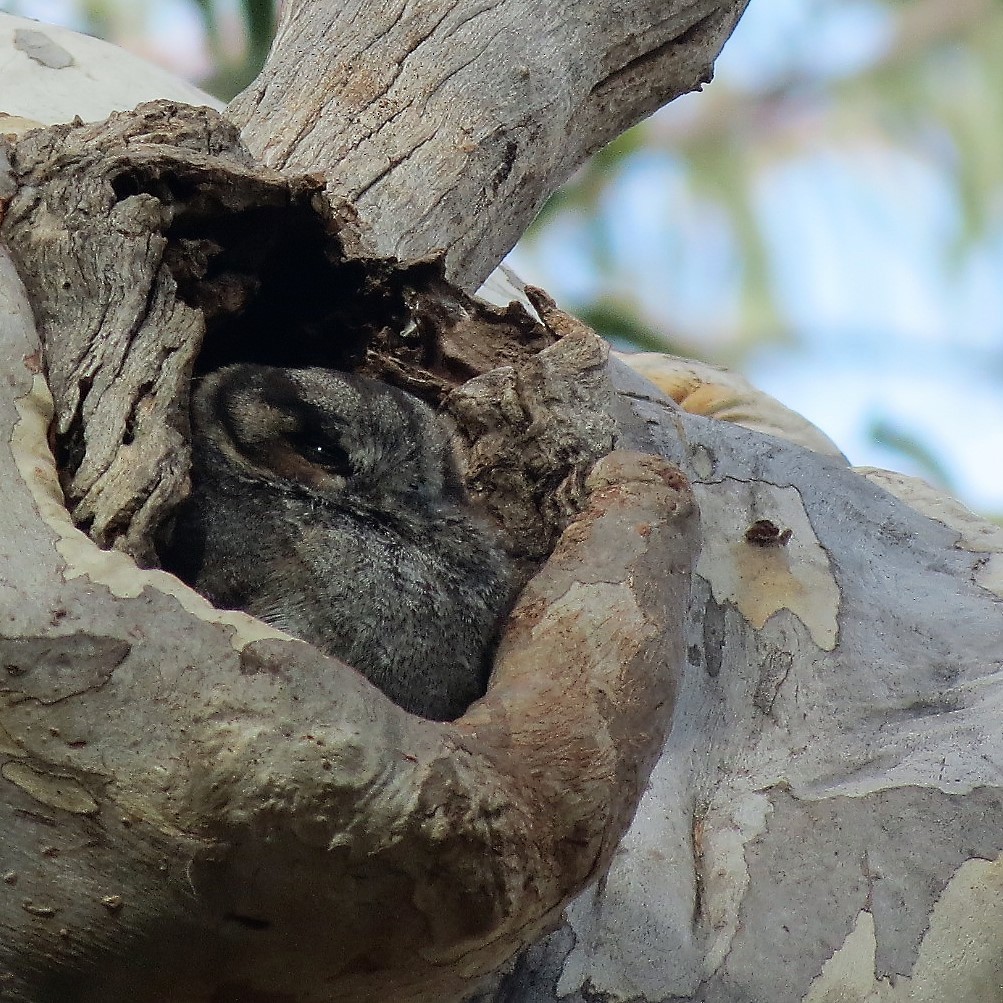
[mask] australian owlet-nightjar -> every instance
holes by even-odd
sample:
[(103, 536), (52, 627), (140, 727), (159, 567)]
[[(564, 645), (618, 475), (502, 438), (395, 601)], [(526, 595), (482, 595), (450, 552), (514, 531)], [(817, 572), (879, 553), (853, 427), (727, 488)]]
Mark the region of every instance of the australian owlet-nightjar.
[(220, 607), (243, 610), (351, 664), (407, 711), (438, 720), (453, 719), (484, 692), (499, 621), (509, 607), (514, 584), (510, 564), (491, 529), (469, 506), (445, 428), (426, 404), (397, 388), (357, 375), (316, 368), (291, 369), (239, 363), (207, 374), (193, 388), (191, 415), (193, 443), (192, 494), (180, 510), (161, 554), (164, 565)]

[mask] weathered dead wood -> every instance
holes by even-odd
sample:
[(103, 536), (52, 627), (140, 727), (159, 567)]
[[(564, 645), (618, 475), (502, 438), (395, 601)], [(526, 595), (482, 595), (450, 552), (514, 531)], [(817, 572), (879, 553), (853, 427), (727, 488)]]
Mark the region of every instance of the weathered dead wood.
[[(152, 541), (159, 523), (186, 494), (189, 461), (187, 437), (187, 390), (208, 322), (214, 336), (206, 354), (218, 357), (238, 340), (261, 344), (297, 329), (300, 353), (308, 354), (319, 338), (332, 343), (327, 356), (345, 366), (363, 351), (361, 343), (337, 342), (337, 332), (348, 326), (330, 289), (310, 288), (328, 263), (344, 257), (333, 229), (312, 208), (316, 185), (288, 181), (272, 171), (255, 171), (233, 128), (211, 110), (166, 104), (94, 125), (69, 125), (31, 134), (9, 152), (9, 182), (20, 189), (7, 208), (1, 232), (16, 257), (47, 346), (47, 373), (55, 400), (61, 477), (72, 514), (99, 545), (125, 550), (146, 565), (155, 563)], [(350, 297), (363, 274), (337, 274), (332, 263), (325, 278), (348, 285), (345, 310), (360, 309), (367, 302), (363, 290)]]
[[(584, 498), (583, 477), (589, 465), (615, 445), (610, 391), (605, 381), (606, 351), (588, 329), (561, 312), (541, 293), (533, 293), (547, 325), (536, 323), (518, 306), (500, 310), (473, 300), (441, 278), (441, 263), (431, 260), (402, 267), (386, 259), (351, 256), (360, 243), (349, 211), (334, 216), (310, 179), (291, 182), (272, 170), (253, 168), (232, 127), (211, 110), (155, 102), (102, 123), (39, 130), (8, 149), (7, 183), (15, 188), (0, 229), (20, 267), (46, 347), (47, 375), (54, 396), (61, 482), (73, 518), (100, 546), (121, 549), (146, 566), (157, 566), (154, 544), (160, 526), (188, 491), (187, 387), (198, 359), (202, 369), (235, 358), (289, 365), (309, 363), (361, 370), (445, 406), (463, 436), (470, 488), (507, 531), (515, 557), (537, 567)], [(567, 415), (546, 398), (548, 381), (572, 356), (583, 383)], [(565, 338), (559, 357), (536, 354)], [(461, 383), (488, 369), (490, 373), (449, 397)]]
[[(38, 338), (12, 269), (5, 272), (4, 345), (11, 446), (0, 539), (25, 541), (24, 554), (9, 554), (4, 579), (18, 595), (0, 644), (8, 675), (2, 720), (8, 800), (2, 807), (12, 894), (0, 902), (0, 953), (13, 1000), (204, 1000), (279, 992), (293, 1000), (457, 999), (553, 922), (572, 895), (607, 866), (667, 732), (682, 662), (682, 617), (696, 537), (695, 507), (684, 480), (658, 459), (615, 453), (604, 347), (588, 330), (541, 326), (522, 311), (487, 308), (444, 284), (435, 261), (404, 267), (347, 253), (353, 227), (314, 199), (315, 188), (250, 168), (230, 127), (209, 112), (165, 104), (95, 126), (66, 126), (32, 134), (7, 151), (9, 200), (2, 230), (36, 307)], [(217, 612), (167, 574), (138, 571), (124, 555), (96, 549), (68, 520), (45, 439), (51, 406), (40, 376), (41, 346), (56, 400), (55, 436), (76, 518), (102, 543), (148, 558), (157, 525), (184, 490), (186, 382), (194, 366), (223, 356), (364, 366), (447, 405), (462, 421), (471, 479), (516, 542), (520, 526), (540, 524), (522, 554), (532, 568), (560, 541), (514, 611), (488, 696), (460, 721), (438, 727), (403, 714), (349, 668), (244, 616)], [(491, 356), (506, 367), (452, 390)], [(287, 337), (276, 339), (270, 322), (281, 315)], [(289, 289), (295, 271), (312, 284)], [(34, 852), (47, 830), (51, 852)]]
[(408, 259), (446, 249), (448, 275), (473, 292), (527, 228), (546, 199), (586, 157), (664, 103), (711, 80), (713, 61), (747, 5), (747, 0), (615, 0), (571, 6), (517, 0), (370, 4), (287, 0), (269, 61), (257, 79), (227, 110), (252, 152), (267, 164), (290, 174), (319, 172), (334, 199), (349, 201), (361, 216), (372, 251)]
[[(6, 209), (2, 235), (18, 258), (33, 310), (47, 342), (60, 345), (47, 359), (47, 375), (56, 403), (61, 476), (68, 502), (78, 524), (88, 527), (100, 546), (118, 545), (149, 564), (152, 560), (151, 519), (184, 498), (188, 466), (186, 391), (204, 328), (201, 313), (177, 297), (177, 284), (163, 262), (173, 207), (144, 189), (170, 194), (172, 184), (195, 191), (208, 162), (235, 152), (227, 129), (199, 121), (198, 140), (204, 144), (187, 164), (187, 173), (165, 178), (164, 164), (143, 156), (143, 149), (163, 145), (163, 118), (118, 117), (113, 127), (65, 126), (49, 132), (35, 132), (8, 156), (10, 182), (20, 190)], [(191, 147), (194, 130), (171, 132), (181, 147)], [(288, 200), (287, 185), (272, 182), (272, 200)], [(248, 157), (227, 164), (248, 176)], [(136, 156), (122, 157), (130, 143)], [(207, 265), (212, 252), (202, 250)]]

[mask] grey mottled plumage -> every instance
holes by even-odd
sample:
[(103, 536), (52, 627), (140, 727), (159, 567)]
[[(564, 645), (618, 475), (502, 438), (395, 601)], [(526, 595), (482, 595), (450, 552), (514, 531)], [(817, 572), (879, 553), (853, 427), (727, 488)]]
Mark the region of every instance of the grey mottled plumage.
[(239, 364), (209, 374), (194, 387), (191, 412), (193, 437), (193, 495), (181, 510), (162, 554), (164, 564), (220, 607), (242, 609), (352, 664), (403, 708), (433, 719), (451, 719), (483, 693), (499, 616), (507, 611), (511, 590), (509, 567), (491, 532), (470, 512), (444, 429), (426, 404), (392, 387), (354, 375), (319, 369), (291, 369)]

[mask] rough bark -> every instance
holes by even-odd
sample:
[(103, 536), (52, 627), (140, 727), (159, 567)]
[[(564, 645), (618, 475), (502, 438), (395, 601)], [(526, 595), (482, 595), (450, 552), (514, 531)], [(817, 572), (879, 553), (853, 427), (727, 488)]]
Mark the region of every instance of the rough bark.
[[(284, 993), (294, 999), (454, 999), (547, 924), (573, 892), (605, 867), (631, 815), (667, 726), (682, 657), (680, 618), (692, 545), (693, 507), (683, 482), (658, 461), (613, 456), (592, 473), (584, 513), (571, 523), (546, 571), (529, 585), (512, 619), (487, 698), (455, 725), (433, 726), (401, 713), (347, 668), (291, 640), (258, 640), (262, 628), (234, 614), (218, 614), (162, 573), (140, 574), (83, 539), (61, 515), (54, 468), (44, 455), (47, 402), (42, 383), (22, 359), (36, 359), (26, 330), (5, 329), (11, 435), (21, 475), (4, 479), (5, 540), (20, 543), (6, 558), (5, 691), (6, 885), (0, 941), (10, 1000), (256, 998), (255, 993)], [(569, 393), (548, 380), (551, 402)]]
[[(551, 332), (524, 313), (480, 306), (442, 281), (439, 266), (348, 257), (352, 223), (332, 217), (314, 186), (252, 169), (232, 127), (210, 111), (165, 104), (98, 123), (33, 132), (5, 151), (9, 199), (1, 230), (33, 303), (39, 339), (8, 267), (6, 339), (11, 450), (4, 509), (15, 515), (1, 537), (24, 547), (7, 555), (10, 619), (0, 644), (8, 675), (5, 728), (9, 880), (0, 946), (12, 1000), (72, 999), (203, 1000), (282, 992), (296, 999), (456, 999), (555, 920), (570, 897), (605, 868), (636, 806), (668, 727), (682, 663), (682, 617), (697, 528), (686, 481), (659, 460), (614, 452), (603, 344), (588, 331)], [(52, 413), (39, 372), (43, 357), (54, 399), (53, 430), (68, 507), (94, 540), (150, 562), (157, 528), (186, 491), (186, 387), (197, 357), (208, 364), (234, 353), (279, 363), (357, 364), (445, 404), (464, 429), (472, 483), (532, 568), (554, 550), (544, 572), (530, 580), (509, 623), (487, 696), (461, 721), (438, 728), (402, 713), (348, 668), (243, 616), (216, 612), (169, 575), (143, 573), (82, 537), (64, 514), (44, 431)], [(505, 366), (449, 392), (487, 359)], [(41, 825), (52, 827), (49, 851), (34, 858)]]
[[(49, 412), (29, 305), (5, 265), (0, 329), (5, 457), (0, 463), (4, 695), (0, 733), (4, 894), (0, 899), (4, 997), (19, 1001), (144, 1000), (258, 999), (458, 999), (523, 942), (534, 941), (478, 998), (493, 1003), (655, 1003), (985, 1002), (1000, 997), (1003, 907), (999, 704), (1003, 626), (1002, 533), (921, 484), (879, 471), (855, 472), (809, 427), (736, 380), (676, 360), (642, 365), (650, 379), (700, 414), (688, 414), (605, 353), (576, 323), (535, 294), (541, 328), (512, 313), (484, 311), (440, 282), (431, 263), (398, 271), (361, 256), (425, 330), (417, 342), (380, 328), (371, 370), (433, 398), (443, 397), (465, 439), (470, 480), (516, 533), (540, 525), (536, 557), (572, 517), (551, 560), (523, 598), (487, 700), (454, 726), (423, 725), (398, 713), (351, 672), (237, 614), (214, 611), (168, 575), (139, 571), (123, 554), (99, 550), (69, 524), (45, 441)], [(585, 482), (589, 461), (614, 445), (666, 456), (688, 473), (701, 509), (703, 545), (690, 591), (683, 597), (688, 517), (671, 509), (684, 498), (641, 461), (618, 457)], [(673, 725), (631, 827), (614, 851), (669, 705), (672, 660), (657, 661), (659, 618), (671, 624), (683, 605), (686, 660)], [(164, 190), (107, 198), (109, 219), (145, 205), (187, 201)], [(321, 212), (327, 239), (344, 242), (353, 229), (343, 213)], [(448, 387), (484, 368), (498, 344), (508, 346), (503, 367), (451, 392)], [(127, 217), (164, 237), (165, 219), (150, 212)], [(560, 901), (591, 876), (598, 878), (557, 918)], [(41, 242), (62, 222), (38, 215)], [(436, 331), (450, 348), (441, 355), (425, 351)], [(350, 971), (327, 968), (344, 944)], [(340, 978), (331, 992), (310, 979)]]
[(321, 172), (333, 199), (349, 201), (359, 213), (372, 251), (408, 259), (445, 248), (448, 275), (468, 290), (475, 290), (528, 227), (547, 197), (585, 158), (664, 103), (711, 80), (713, 62), (749, 0), (609, 0), (569, 5), (518, 0), (363, 4), (287, 0), (269, 60), (255, 82), (227, 109), (252, 152), (267, 164), (290, 173)]

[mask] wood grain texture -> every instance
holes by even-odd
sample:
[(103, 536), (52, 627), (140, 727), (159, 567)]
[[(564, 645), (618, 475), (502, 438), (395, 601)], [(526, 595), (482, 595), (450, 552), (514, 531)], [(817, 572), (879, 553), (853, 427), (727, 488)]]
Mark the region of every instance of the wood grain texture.
[(317, 173), (325, 178), (330, 198), (351, 202), (363, 220), (372, 251), (406, 258), (421, 257), (435, 249), (447, 250), (447, 274), (470, 292), (477, 288), (519, 238), (549, 196), (587, 156), (666, 102), (711, 80), (714, 59), (745, 8), (748, 0), (591, 0), (573, 5), (506, 0), (464, 0), (460, 2), (326, 3), (292, 0), (284, 5), (273, 50), (258, 79), (227, 108), (251, 151), (266, 164), (288, 173)]

